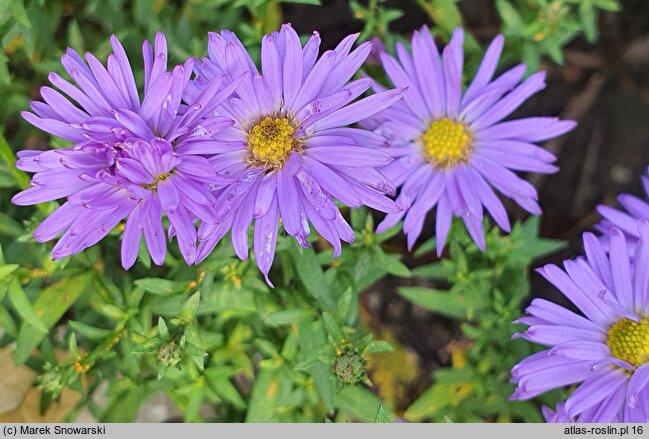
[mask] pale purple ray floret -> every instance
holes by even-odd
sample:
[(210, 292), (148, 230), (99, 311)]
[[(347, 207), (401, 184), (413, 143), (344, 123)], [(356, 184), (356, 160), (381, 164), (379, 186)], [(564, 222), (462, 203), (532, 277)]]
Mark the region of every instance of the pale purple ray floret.
[(598, 231), (602, 232), (601, 240), (605, 248), (609, 249), (609, 232), (611, 228), (616, 227), (623, 231), (629, 244), (630, 252), (630, 256), (633, 256), (635, 245), (638, 239), (638, 233), (636, 225), (637, 220), (641, 218), (649, 220), (649, 202), (646, 197), (649, 197), (649, 167), (645, 175), (641, 176), (641, 180), (645, 194), (644, 199), (638, 197), (630, 194), (622, 194), (618, 195), (617, 199), (622, 208), (621, 210), (605, 205), (600, 205), (596, 208), (603, 218), (595, 227)]
[[(557, 171), (554, 155), (535, 144), (571, 131), (576, 123), (552, 117), (530, 117), (514, 120), (504, 120), (528, 98), (545, 87), (545, 73), (538, 72), (521, 82), (525, 72), (525, 65), (519, 65), (494, 78), (504, 41), (501, 35), (496, 37), (488, 48), (477, 72), (464, 92), (462, 86), (463, 58), (463, 32), (460, 28), (455, 31), (449, 44), (440, 53), (427, 26), (413, 34), (410, 52), (400, 42), (396, 47), (397, 59), (384, 52), (381, 57), (386, 74), (395, 86), (408, 88), (402, 100), (362, 122), (365, 126), (386, 137), (391, 145), (389, 152), (394, 158), (393, 162), (380, 170), (401, 190), (396, 201), (402, 211), (389, 214), (377, 228), (380, 233), (404, 219), (403, 230), (407, 234), (408, 246), (412, 248), (422, 231), (428, 212), (436, 208), (436, 232), (437, 252), (441, 255), (453, 216), (462, 218), (473, 240), (480, 249), (485, 249), (485, 240), (482, 228), (483, 212), (485, 208), (500, 227), (508, 233), (510, 225), (506, 210), (493, 189), (510, 198), (530, 213), (537, 215), (541, 213), (537, 200), (537, 191), (530, 183), (517, 176), (514, 171), (552, 173)], [(375, 91), (383, 91), (382, 87), (375, 85)]]
[(30, 188), (16, 195), (12, 201), (23, 206), (66, 198), (65, 202), (36, 229), (34, 236), (38, 241), (48, 241), (64, 233), (53, 249), (52, 257), (56, 259), (75, 254), (98, 242), (124, 219), (128, 217), (122, 239), (122, 265), (127, 269), (135, 263), (142, 235), (155, 264), (163, 264), (166, 254), (166, 240), (162, 222), (163, 211), (170, 221), (169, 237), (176, 235), (183, 258), (189, 265), (196, 260), (196, 220), (217, 222), (216, 201), (210, 189), (224, 183), (207, 158), (194, 152), (200, 145), (211, 142), (216, 134), (232, 124), (229, 119), (214, 115), (213, 111), (237, 86), (239, 78), (225, 80), (223, 76), (214, 76), (198, 95), (193, 95), (191, 107), (184, 103), (183, 96), (193, 70), (193, 59), (167, 71), (167, 44), (163, 34), (157, 33), (154, 48), (145, 40), (142, 50), (144, 63), (144, 92), (141, 100), (129, 61), (122, 46), (115, 36), (111, 38), (113, 53), (109, 55), (106, 68), (89, 52), (85, 61), (70, 48), (62, 57), (62, 63), (76, 86), (54, 73), (49, 74), (50, 82), (68, 97), (49, 87), (43, 87), (40, 92), (45, 102), (31, 102), (33, 113), (23, 112), (24, 118), (38, 128), (74, 143), (73, 147), (46, 151), (21, 151), (17, 163), (18, 169), (35, 173)]
[(610, 250), (607, 254), (600, 240), (591, 233), (584, 233), (585, 257), (564, 261), (564, 270), (552, 264), (545, 266), (538, 271), (554, 285), (578, 308), (583, 316), (544, 299), (536, 298), (526, 310), (529, 315), (516, 321), (528, 326), (526, 331), (515, 336), (550, 347), (526, 358), (513, 368), (511, 381), (518, 385), (511, 399), (529, 399), (557, 387), (579, 384), (553, 416), (547, 408), (545, 415), (558, 422), (572, 421), (585, 422), (649, 422), (649, 273), (646, 268), (649, 264), (649, 222), (641, 218), (636, 224), (637, 243), (634, 253), (635, 264), (630, 263), (629, 250), (624, 233), (618, 228), (610, 229)]
[(302, 47), (299, 37), (290, 25), (283, 25), (280, 31), (264, 36), (261, 47), (261, 72), (257, 68), (242, 43), (229, 31), (209, 35), (209, 57), (196, 66), (197, 77), (187, 94), (197, 96), (216, 74), (232, 78), (244, 75), (235, 94), (217, 109), (217, 113), (233, 120), (234, 124), (215, 136), (222, 142), (196, 151), (205, 154), (215, 154), (212, 162), (218, 172), (232, 176), (236, 181), (215, 194), (223, 219), (219, 224), (203, 223), (199, 229), (198, 262), (206, 257), (222, 237), (230, 230), (235, 253), (242, 259), (248, 258), (248, 230), (254, 219), (254, 250), (258, 266), (267, 279), (273, 261), (280, 219), (286, 232), (306, 248), (311, 225), (333, 246), (335, 257), (341, 252), (341, 241), (352, 242), (355, 236), (335, 204), (334, 199), (350, 207), (368, 206), (384, 212), (395, 212), (400, 209), (385, 194), (394, 194), (393, 184), (376, 169), (391, 162), (386, 140), (382, 135), (351, 125), (393, 104), (403, 95), (404, 88), (390, 90), (357, 100), (373, 84), (371, 79), (351, 80), (369, 54), (372, 44), (366, 43), (351, 51), (358, 34), (347, 37), (334, 49), (319, 55), (320, 38), (316, 32)]

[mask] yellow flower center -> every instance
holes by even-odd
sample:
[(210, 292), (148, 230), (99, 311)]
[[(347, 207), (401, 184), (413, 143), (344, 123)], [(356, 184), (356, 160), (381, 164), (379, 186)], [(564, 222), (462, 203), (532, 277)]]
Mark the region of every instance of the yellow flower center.
[(255, 164), (276, 169), (282, 167), (289, 154), (296, 146), (296, 141), (293, 137), (296, 131), (289, 121), (286, 117), (267, 116), (251, 128), (248, 133), (248, 145), (251, 154), (250, 161)]
[(156, 176), (154, 182), (150, 184), (142, 184), (141, 187), (154, 191), (157, 191), (157, 186), (160, 181), (164, 181), (171, 176), (174, 172), (174, 170), (172, 170), (168, 173), (161, 173)]
[(624, 319), (611, 326), (608, 332), (607, 346), (610, 348), (613, 356), (634, 366), (639, 366), (649, 362), (649, 319), (643, 318), (638, 322), (628, 319)]
[(472, 140), (472, 134), (464, 124), (456, 122), (448, 118), (443, 119), (432, 122), (428, 130), (422, 135), (421, 139), (424, 154), (428, 161), (438, 168), (444, 168), (451, 167), (467, 162), (473, 149)]

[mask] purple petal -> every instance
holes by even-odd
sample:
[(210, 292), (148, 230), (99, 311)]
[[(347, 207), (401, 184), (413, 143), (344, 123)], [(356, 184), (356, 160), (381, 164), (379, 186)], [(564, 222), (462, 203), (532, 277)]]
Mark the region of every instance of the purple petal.
[(140, 201), (130, 214), (126, 223), (122, 237), (121, 254), (122, 267), (127, 270), (134, 264), (137, 258), (140, 243), (143, 232), (142, 215), (142, 203)]
[(257, 265), (262, 273), (263, 273), (267, 283), (272, 287), (273, 286), (268, 277), (269, 272), (273, 262), (278, 234), (279, 211), (276, 196), (273, 194), (270, 204), (265, 214), (259, 217), (255, 220), (254, 235), (254, 248)]

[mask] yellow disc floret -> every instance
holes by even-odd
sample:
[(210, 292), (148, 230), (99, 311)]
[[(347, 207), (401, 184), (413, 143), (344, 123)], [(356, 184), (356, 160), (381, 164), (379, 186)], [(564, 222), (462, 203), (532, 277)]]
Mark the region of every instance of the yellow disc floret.
[(624, 319), (611, 326), (608, 332), (607, 346), (609, 347), (613, 356), (630, 364), (635, 366), (639, 366), (649, 362), (649, 319), (643, 318), (638, 322), (628, 319)]
[(423, 152), (428, 161), (438, 168), (445, 168), (455, 166), (459, 164), (464, 163), (468, 160), (472, 151), (472, 136), (469, 130), (464, 124), (456, 122), (448, 118), (443, 119), (432, 122), (429, 128), (421, 137), (421, 141), (423, 145)]
[(259, 122), (252, 126), (248, 133), (248, 146), (251, 155), (250, 159), (252, 163), (259, 165), (276, 169), (282, 167), (285, 161), (296, 145), (296, 141), (293, 137), (296, 130), (286, 117), (267, 116)]

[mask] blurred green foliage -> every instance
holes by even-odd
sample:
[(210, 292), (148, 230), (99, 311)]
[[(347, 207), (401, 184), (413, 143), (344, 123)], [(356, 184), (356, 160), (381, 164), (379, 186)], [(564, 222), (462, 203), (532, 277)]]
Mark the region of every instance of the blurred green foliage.
[[(510, 339), (516, 328), (510, 323), (519, 316), (530, 289), (528, 268), (535, 259), (555, 252), (564, 246), (563, 242), (538, 238), (538, 217), (531, 217), (525, 222), (515, 224), (510, 235), (503, 238), (495, 227), (486, 235), (487, 249), (483, 254), (472, 241), (459, 220), (455, 222), (449, 245), (450, 258), (416, 267), (413, 271), (414, 276), (451, 286), (443, 290), (420, 287), (401, 287), (399, 291), (401, 295), (421, 307), (459, 322), (463, 336), (450, 344), (451, 367), (436, 369), (433, 374), (434, 384), (420, 396), (405, 412), (404, 417), (412, 421), (425, 421), (480, 422), (486, 419), (502, 422), (520, 421), (535, 422), (543, 421), (535, 404), (529, 401), (507, 401), (515, 386), (509, 383), (509, 371), (520, 359), (534, 353), (529, 343)], [(415, 255), (421, 257), (434, 248), (433, 238), (420, 246)], [(544, 397), (554, 406), (557, 393)]]
[[(277, 288), (267, 288), (253, 262), (237, 260), (226, 237), (211, 257), (198, 267), (186, 267), (177, 253), (169, 254), (164, 267), (153, 266), (144, 250), (132, 271), (124, 272), (119, 265), (119, 229), (100, 243), (76, 256), (53, 262), (50, 257), (51, 244), (36, 243), (30, 233), (58, 205), (52, 202), (29, 208), (13, 206), (9, 201), (14, 193), (29, 186), (29, 176), (14, 167), (16, 149), (62, 147), (66, 142), (49, 138), (24, 122), (19, 115), (38, 94), (50, 71), (65, 74), (58, 60), (68, 46), (104, 59), (110, 50), (108, 37), (112, 32), (122, 40), (138, 73), (140, 43), (162, 29), (168, 37), (171, 64), (205, 54), (206, 32), (227, 28), (234, 30), (255, 56), (262, 35), (278, 27), (282, 20), (281, 2), (274, 0), (51, 0), (8, 0), (0, 2), (0, 94), (3, 98), (0, 115), (0, 138), (0, 347), (15, 343), (14, 361), (37, 370), (44, 412), (66, 387), (83, 395), (70, 419), (86, 408), (100, 421), (132, 421), (149, 396), (164, 391), (188, 421), (345, 421), (388, 422), (400, 417), (413, 421), (539, 421), (538, 402), (506, 402), (513, 387), (507, 383), (510, 367), (531, 351), (528, 344), (510, 341), (512, 322), (529, 292), (528, 269), (533, 259), (559, 248), (559, 243), (538, 239), (536, 217), (516, 226), (510, 237), (488, 232), (488, 252), (481, 254), (460, 226), (453, 226), (447, 259), (410, 270), (401, 260), (403, 251), (385, 251), (400, 226), (376, 236), (373, 217), (364, 208), (347, 212), (358, 239), (334, 261), (332, 249), (319, 240), (304, 251), (290, 239), (280, 239), (271, 277)], [(368, 354), (392, 350), (390, 343), (375, 339), (361, 317), (359, 303), (362, 291), (389, 275), (419, 285), (438, 284), (440, 289), (401, 287), (402, 297), (437, 315), (453, 320), (462, 330), (452, 345), (450, 364), (433, 372), (433, 384), (404, 410), (380, 399), (366, 369)], [(562, 47), (582, 32), (590, 42), (597, 38), (597, 10), (617, 10), (615, 0), (497, 0), (506, 45), (505, 62), (523, 59), (533, 69), (545, 55), (560, 63)], [(351, 14), (363, 24), (362, 38), (380, 37), (388, 47), (407, 36), (393, 34), (389, 25), (403, 14), (396, 8), (388, 8), (383, 0), (349, 1)], [(455, 0), (416, 0), (431, 22), (433, 32), (444, 40), (464, 20)], [(482, 55), (478, 43), (468, 36), (467, 63), (475, 67)], [(425, 255), (434, 244), (432, 240), (421, 245), (415, 256)], [(317, 6), (318, 0), (290, 1)]]

